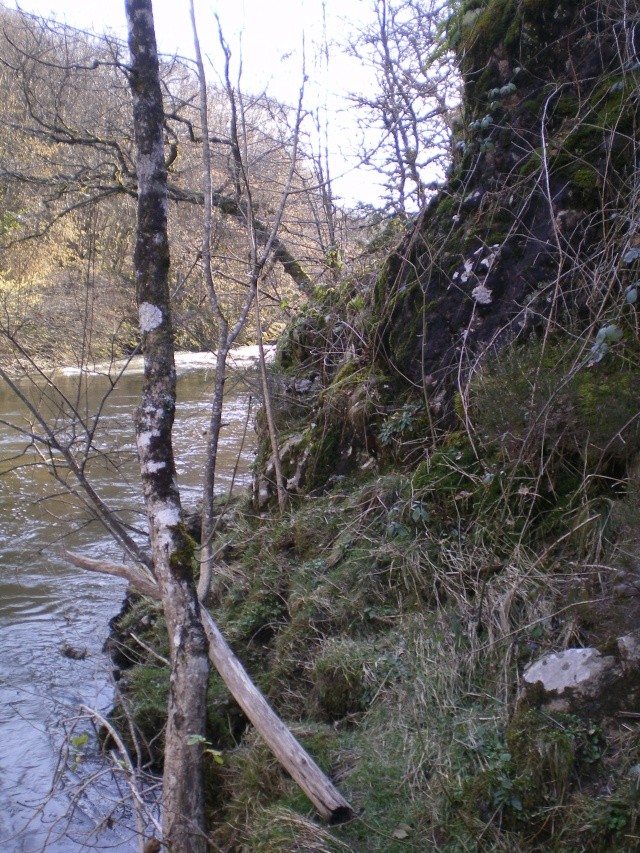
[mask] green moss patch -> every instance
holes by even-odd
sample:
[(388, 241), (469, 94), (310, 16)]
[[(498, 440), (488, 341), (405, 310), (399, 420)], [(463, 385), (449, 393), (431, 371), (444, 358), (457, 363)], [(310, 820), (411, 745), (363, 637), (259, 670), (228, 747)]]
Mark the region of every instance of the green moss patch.
[(474, 417), (480, 437), (483, 441), (501, 440), (504, 444), (520, 448), (525, 455), (538, 454), (545, 446), (556, 452), (562, 447), (568, 455), (577, 454), (591, 470), (607, 471), (607, 467), (629, 462), (640, 450), (640, 427), (637, 416), (637, 401), (640, 390), (640, 380), (633, 349), (627, 354), (622, 343), (618, 353), (610, 353), (597, 364), (589, 364), (589, 353), (559, 343), (545, 347), (516, 347), (504, 353), (500, 360), (473, 380), (471, 392)]

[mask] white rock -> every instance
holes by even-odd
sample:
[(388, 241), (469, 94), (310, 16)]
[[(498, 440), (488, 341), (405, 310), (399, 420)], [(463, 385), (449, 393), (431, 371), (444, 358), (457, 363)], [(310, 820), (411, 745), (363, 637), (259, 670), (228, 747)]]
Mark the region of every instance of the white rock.
[(540, 682), (547, 693), (554, 691), (561, 695), (565, 690), (578, 687), (580, 692), (591, 693), (591, 687), (595, 687), (603, 673), (611, 669), (614, 663), (613, 658), (604, 656), (594, 648), (572, 648), (559, 653), (553, 653), (530, 665), (525, 671), (523, 676), (525, 683), (532, 684)]
[(617, 649), (610, 655), (604, 654), (593, 648), (574, 648), (548, 655), (525, 668), (519, 702), (553, 711), (569, 712), (594, 719), (614, 716), (623, 710), (636, 712), (640, 704), (640, 641), (633, 636), (626, 635), (617, 639)]

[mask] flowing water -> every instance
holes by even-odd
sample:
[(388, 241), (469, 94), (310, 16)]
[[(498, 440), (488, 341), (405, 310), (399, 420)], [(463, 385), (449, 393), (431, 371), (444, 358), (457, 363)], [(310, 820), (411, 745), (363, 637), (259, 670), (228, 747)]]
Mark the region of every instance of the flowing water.
[[(85, 513), (59, 487), (45, 466), (33, 466), (34, 454), (21, 455), (30, 441), (9, 425), (30, 431), (25, 408), (9, 389), (0, 385), (0, 850), (9, 853), (43, 850), (60, 853), (88, 850), (134, 851), (133, 817), (98, 747), (89, 716), (80, 714), (82, 704), (105, 714), (112, 700), (109, 662), (102, 650), (110, 620), (121, 608), (126, 584), (117, 579), (70, 568), (58, 553), (61, 545), (94, 557), (120, 557), (106, 533), (95, 522), (88, 525)], [(144, 526), (136, 467), (132, 416), (142, 387), (140, 363), (131, 365), (105, 401), (96, 442), (106, 453), (89, 464), (90, 478), (102, 497), (134, 526)], [(203, 463), (212, 384), (211, 358), (186, 356), (178, 360), (178, 405), (175, 431), (177, 464), (184, 505), (196, 506)], [(250, 396), (247, 383), (228, 381), (219, 462), (218, 489), (227, 491), (236, 468), (235, 487), (247, 486), (250, 447), (240, 452)], [(96, 412), (111, 386), (105, 376), (82, 377), (72, 370), (55, 375), (56, 385), (79, 412)], [(56, 405), (41, 384), (37, 387), (22, 385), (58, 430), (70, 435), (71, 425), (56, 414)], [(84, 655), (83, 660), (67, 657), (71, 649)]]

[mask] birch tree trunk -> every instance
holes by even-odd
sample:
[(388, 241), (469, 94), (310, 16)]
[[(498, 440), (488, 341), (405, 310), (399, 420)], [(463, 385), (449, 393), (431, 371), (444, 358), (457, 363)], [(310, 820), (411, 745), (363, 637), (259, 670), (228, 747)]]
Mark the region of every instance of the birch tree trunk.
[(129, 73), (133, 102), (138, 188), (138, 218), (135, 254), (136, 293), (143, 344), (145, 378), (140, 407), (136, 414), (136, 436), (150, 535), (153, 569), (160, 591), (170, 642), (171, 680), (166, 737), (163, 788), (163, 842), (174, 853), (204, 853), (205, 847), (201, 770), (202, 748), (198, 738), (204, 738), (208, 661), (208, 649), (192, 575), (194, 548), (181, 520), (180, 497), (176, 480), (172, 441), (176, 386), (169, 288), (169, 248), (167, 230), (167, 173), (164, 158), (164, 117), (151, 0), (126, 0), (131, 65)]
[[(253, 684), (242, 664), (232, 651), (208, 611), (202, 610), (203, 624), (209, 640), (209, 657), (233, 696), (277, 759), (309, 798), (322, 818), (333, 824), (353, 818), (353, 809), (277, 716), (257, 687)], [(125, 578), (141, 593), (157, 600), (161, 598), (158, 585), (141, 573), (139, 567), (88, 558), (65, 550), (62, 555), (72, 564), (89, 571)]]

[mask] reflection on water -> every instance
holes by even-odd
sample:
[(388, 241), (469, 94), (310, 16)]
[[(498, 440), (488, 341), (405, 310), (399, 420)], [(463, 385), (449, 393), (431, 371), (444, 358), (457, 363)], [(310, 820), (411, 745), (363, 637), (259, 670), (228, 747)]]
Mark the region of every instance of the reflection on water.
[[(135, 849), (132, 816), (111, 776), (107, 775), (93, 735), (82, 751), (82, 764), (60, 766), (60, 755), (70, 733), (93, 732), (89, 720), (78, 720), (81, 704), (106, 713), (112, 700), (108, 662), (101, 650), (108, 631), (108, 623), (121, 607), (125, 584), (117, 579), (83, 573), (64, 564), (55, 552), (60, 543), (94, 557), (118, 556), (117, 550), (97, 523), (86, 524), (86, 515), (60, 489), (44, 466), (34, 467), (31, 454), (20, 458), (29, 440), (0, 423), (0, 849), (5, 853), (20, 853), (44, 849), (53, 853), (72, 853), (85, 849), (128, 851)], [(108, 455), (96, 455), (88, 468), (102, 498), (130, 524), (144, 526), (135, 460), (132, 413), (139, 398), (140, 376), (134, 372), (125, 375), (105, 405), (96, 443)], [(178, 384), (176, 452), (179, 479), (185, 505), (197, 504), (200, 476), (204, 464), (211, 384), (210, 368), (191, 359)], [(239, 452), (249, 396), (245, 385), (227, 393), (219, 466), (219, 489), (227, 490)], [(109, 384), (105, 377), (91, 377), (78, 395), (79, 376), (58, 376), (60, 387), (79, 412), (90, 413), (99, 405)], [(0, 388), (0, 420), (29, 429), (23, 409), (8, 389)], [(246, 486), (251, 453), (245, 448), (236, 483)], [(86, 653), (84, 659), (72, 660), (60, 654), (64, 645)], [(95, 774), (97, 779), (77, 797), (77, 791)], [(51, 413), (55, 407), (42, 396), (41, 405)], [(59, 422), (61, 432), (69, 426)]]

